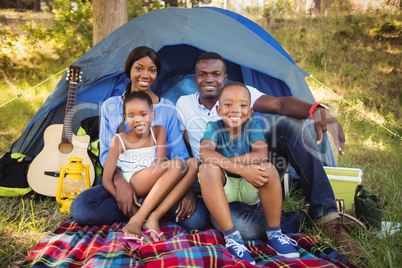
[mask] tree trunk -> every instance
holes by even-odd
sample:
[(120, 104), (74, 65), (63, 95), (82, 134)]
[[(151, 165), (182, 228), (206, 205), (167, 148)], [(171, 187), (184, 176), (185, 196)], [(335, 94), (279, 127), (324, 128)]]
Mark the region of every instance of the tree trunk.
[(36, 12), (40, 12), (41, 10), (41, 1), (39, 0), (34, 0), (34, 7), (33, 11)]
[(314, 12), (315, 13), (319, 13), (321, 9), (321, 0), (307, 0), (306, 3), (306, 13), (310, 13)]
[(127, 22), (128, 18), (127, 7), (127, 0), (92, 0), (93, 14), (93, 45), (97, 44), (100, 41), (116, 29), (122, 25)]
[(320, 13), (321, 9), (321, 0), (314, 0), (315, 8), (315, 12)]
[(234, 0), (230, 1), (232, 0), (224, 0), (224, 9), (231, 10), (232, 6), (232, 1)]
[(21, 0), (17, 0), (17, 8), (18, 12), (21, 12), (22, 10), (22, 4)]

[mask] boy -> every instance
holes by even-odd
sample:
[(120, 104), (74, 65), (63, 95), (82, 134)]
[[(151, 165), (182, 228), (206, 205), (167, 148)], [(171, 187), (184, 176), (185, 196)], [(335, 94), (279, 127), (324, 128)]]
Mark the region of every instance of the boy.
[(200, 156), (203, 164), (200, 168), (199, 177), (203, 199), (209, 211), (223, 232), (227, 249), (240, 259), (255, 263), (245, 246), (240, 234), (234, 225), (228, 203), (239, 201), (251, 205), (261, 202), (267, 225), (266, 232), (268, 240), (267, 246), (276, 251), (278, 255), (293, 258), (300, 257), (294, 246), (298, 243), (281, 233), (280, 222), (282, 203), (282, 196), (280, 180), (278, 173), (273, 165), (267, 162), (268, 155), (267, 144), (261, 128), (257, 122), (249, 119), (252, 113), (250, 106), (250, 93), (244, 84), (237, 82), (230, 82), (222, 89), (219, 100), (219, 105), (216, 109), (222, 120), (208, 123), (201, 141)]

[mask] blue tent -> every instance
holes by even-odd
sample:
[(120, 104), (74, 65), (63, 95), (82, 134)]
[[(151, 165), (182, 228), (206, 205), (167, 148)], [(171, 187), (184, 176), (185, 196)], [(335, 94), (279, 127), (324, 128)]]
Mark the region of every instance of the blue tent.
[[(91, 49), (73, 65), (80, 67), (83, 73), (82, 82), (77, 85), (78, 92), (74, 126), (75, 132), (79, 127), (81, 120), (91, 116), (99, 115), (101, 105), (109, 96), (122, 95), (129, 80), (124, 73), (125, 60), (131, 50), (139, 45), (146, 45), (156, 50), (161, 60), (162, 68), (157, 81), (153, 86), (153, 91), (160, 96), (166, 97), (175, 103), (182, 94), (193, 94), (196, 90), (194, 79), (194, 65), (198, 56), (207, 51), (217, 52), (225, 58), (229, 79), (243, 82), (254, 87), (267, 94), (274, 96), (293, 96), (311, 103), (315, 102), (305, 80), (308, 73), (298, 67), (292, 59), (274, 38), (258, 25), (244, 17), (231, 11), (215, 8), (166, 8), (147, 13), (128, 22), (113, 32)], [(48, 125), (63, 123), (68, 86), (65, 75), (56, 86), (47, 99), (34, 116), (20, 137), (13, 145), (11, 151), (36, 156), (43, 148), (43, 133)], [(326, 162), (329, 166), (333, 164), (332, 153), (328, 149)], [(263, 115), (267, 118), (275, 118)]]

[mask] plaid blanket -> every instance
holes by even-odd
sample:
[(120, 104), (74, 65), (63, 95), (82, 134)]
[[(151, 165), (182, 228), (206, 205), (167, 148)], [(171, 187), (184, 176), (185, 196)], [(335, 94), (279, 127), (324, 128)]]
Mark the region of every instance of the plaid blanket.
[[(223, 236), (215, 229), (196, 230), (189, 231), (171, 222), (161, 222), (161, 229), (168, 236), (167, 240), (145, 245), (136, 249), (131, 248), (128, 242), (115, 233), (120, 232), (124, 224), (120, 223), (109, 225), (87, 227), (82, 227), (72, 220), (68, 220), (52, 234), (46, 236), (39, 243), (24, 262), (23, 267), (131, 267), (135, 266), (142, 267), (253, 267), (247, 262), (238, 260), (225, 249)], [(327, 245), (318, 244), (309, 236), (300, 233), (288, 235), (298, 242), (298, 249), (301, 257), (296, 259), (289, 259), (277, 256), (274, 252), (266, 246), (264, 241), (255, 240), (246, 242), (246, 246), (257, 263), (256, 267), (353, 267), (349, 262)]]

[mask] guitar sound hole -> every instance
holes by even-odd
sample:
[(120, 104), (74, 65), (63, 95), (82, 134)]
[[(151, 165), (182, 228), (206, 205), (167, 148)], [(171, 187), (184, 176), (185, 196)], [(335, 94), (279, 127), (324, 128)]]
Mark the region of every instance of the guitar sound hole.
[(59, 151), (64, 154), (68, 154), (72, 152), (73, 150), (73, 146), (70, 142), (66, 141), (64, 141), (60, 143), (58, 147)]

